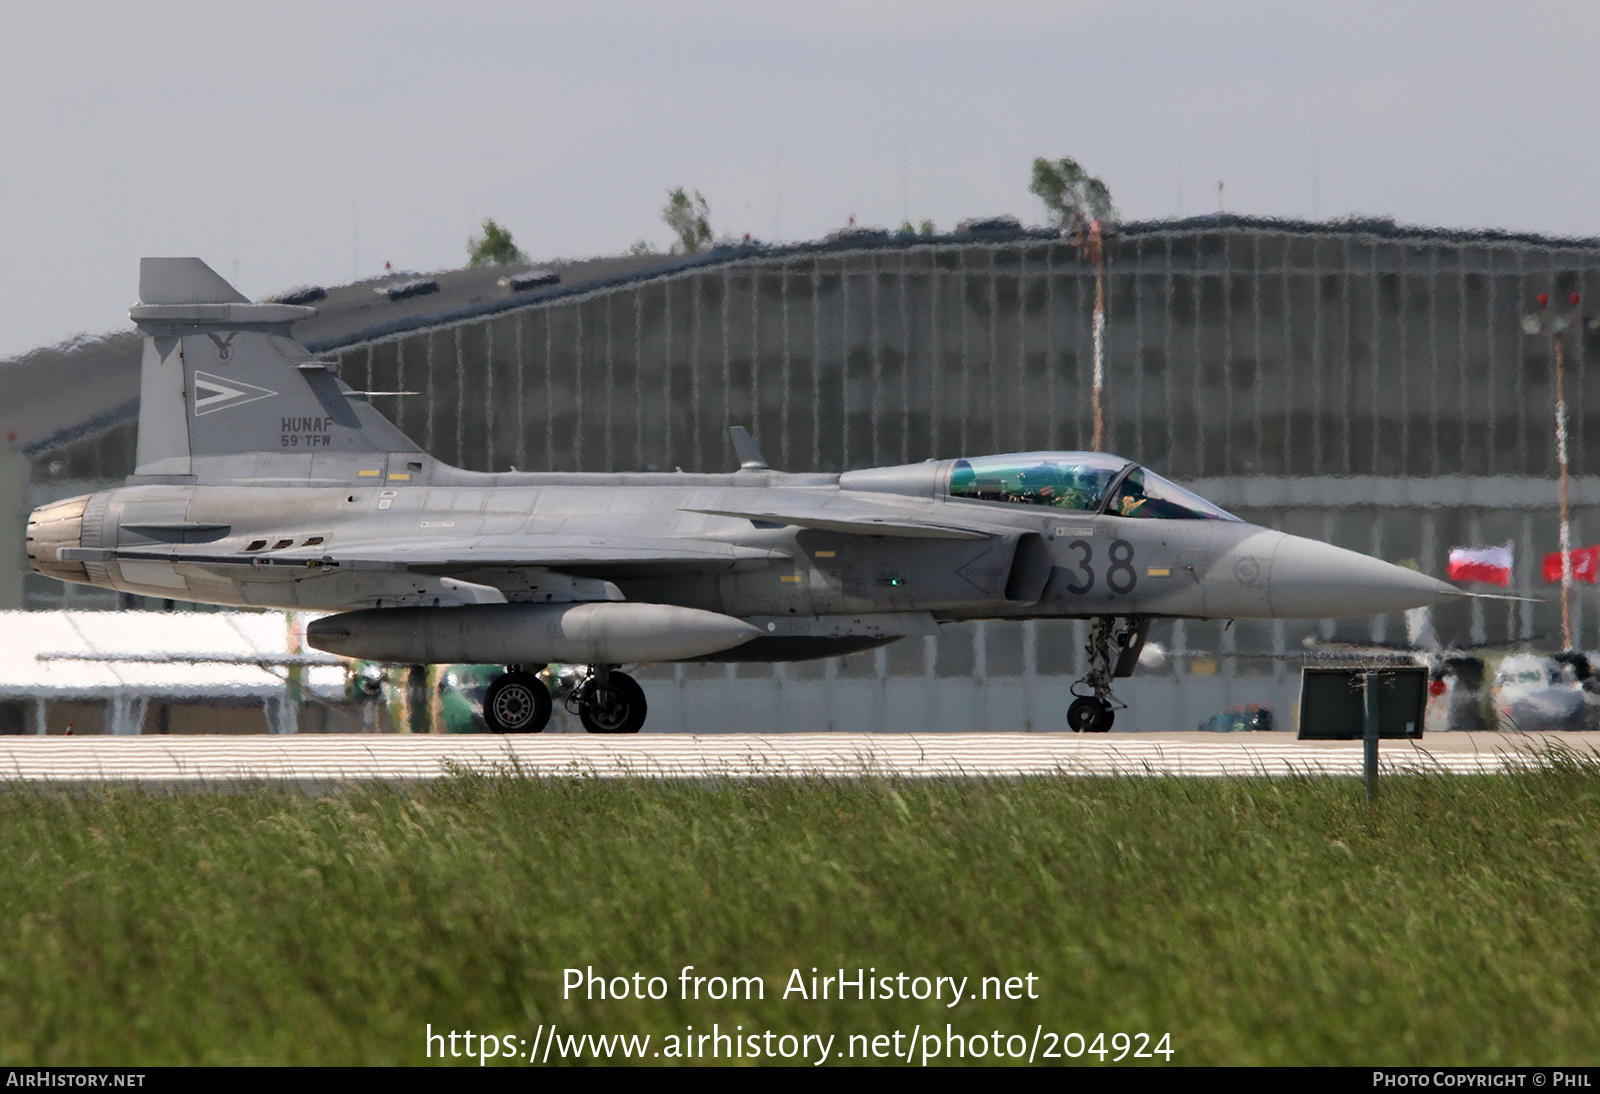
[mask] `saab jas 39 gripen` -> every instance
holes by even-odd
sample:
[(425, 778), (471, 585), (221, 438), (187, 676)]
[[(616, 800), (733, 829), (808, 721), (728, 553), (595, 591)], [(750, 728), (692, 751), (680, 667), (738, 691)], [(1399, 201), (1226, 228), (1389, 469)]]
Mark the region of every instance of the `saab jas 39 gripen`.
[(315, 308), (249, 301), (198, 258), (146, 258), (141, 262), (140, 301), (129, 314), (144, 335), (136, 471), (121, 487), (42, 506), (28, 521), (27, 554), (39, 574), (138, 594), (203, 602), (330, 612), (307, 627), (310, 645), (346, 657), (398, 663), (486, 663), (507, 666), (486, 692), (484, 718), (498, 732), (538, 732), (548, 721), (552, 700), (535, 673), (551, 661), (590, 667), (574, 699), (590, 732), (637, 732), (646, 718), (645, 693), (621, 666), (678, 661), (786, 661), (843, 655), (936, 631), (949, 620), (1091, 619), (1087, 669), (1066, 716), (1073, 730), (1103, 732), (1113, 724), (1113, 679), (1131, 675), (1153, 618), (1320, 618), (1402, 611), (1462, 595), (1446, 583), (1344, 549), (1247, 524), (1142, 466), (1105, 453), (1049, 452), (979, 456), (827, 474), (774, 471), (742, 427), (729, 430), (740, 465), (734, 473), (485, 473), (447, 466), (425, 453), (353, 389), (289, 334)]

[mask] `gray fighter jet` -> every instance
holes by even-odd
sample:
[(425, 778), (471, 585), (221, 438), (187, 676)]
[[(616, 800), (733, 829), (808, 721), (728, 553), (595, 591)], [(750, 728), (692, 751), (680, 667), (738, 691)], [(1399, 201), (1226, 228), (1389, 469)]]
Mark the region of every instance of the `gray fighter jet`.
[(40, 507), (29, 520), (27, 554), (39, 574), (153, 597), (330, 612), (307, 629), (314, 647), (351, 658), (404, 663), (489, 663), (507, 666), (485, 694), (485, 719), (500, 732), (539, 732), (552, 703), (535, 671), (554, 661), (591, 666), (574, 698), (590, 732), (637, 732), (646, 718), (645, 693), (619, 666), (674, 661), (782, 661), (842, 655), (937, 631), (947, 620), (1090, 618), (1089, 666), (1065, 719), (1074, 730), (1102, 732), (1113, 724), (1113, 679), (1131, 675), (1153, 618), (1312, 618), (1368, 615), (1430, 605), (1461, 594), (1449, 584), (1350, 551), (1247, 524), (1145, 468), (1106, 453), (1056, 452), (992, 455), (826, 474), (773, 471), (742, 427), (729, 430), (741, 466), (733, 473), (480, 473), (442, 465), (420, 449), (350, 387), (290, 336), (290, 327), (314, 308), (250, 302), (198, 258), (148, 258), (141, 263), (140, 301), (129, 314), (145, 336), (136, 471), (121, 487)]

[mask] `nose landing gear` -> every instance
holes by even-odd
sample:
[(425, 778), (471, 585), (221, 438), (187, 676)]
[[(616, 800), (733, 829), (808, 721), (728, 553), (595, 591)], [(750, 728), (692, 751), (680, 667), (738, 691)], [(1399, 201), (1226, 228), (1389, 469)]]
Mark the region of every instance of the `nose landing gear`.
[[(1102, 733), (1112, 729), (1116, 708), (1127, 708), (1111, 694), (1112, 679), (1132, 676), (1150, 628), (1149, 619), (1106, 617), (1095, 617), (1086, 646), (1088, 673), (1071, 687), (1076, 698), (1068, 708), (1067, 720), (1074, 732)], [(1080, 693), (1079, 688), (1088, 688), (1091, 694)]]

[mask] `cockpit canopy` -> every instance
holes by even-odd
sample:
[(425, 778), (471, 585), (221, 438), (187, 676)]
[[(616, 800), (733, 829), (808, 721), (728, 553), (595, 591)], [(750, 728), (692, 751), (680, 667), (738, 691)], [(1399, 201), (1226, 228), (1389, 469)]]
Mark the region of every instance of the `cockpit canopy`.
[(1117, 516), (1168, 519), (1238, 519), (1204, 499), (1123, 458), (1105, 454), (1044, 452), (993, 456), (955, 460), (948, 490), (952, 497), (1004, 503), (1036, 505)]

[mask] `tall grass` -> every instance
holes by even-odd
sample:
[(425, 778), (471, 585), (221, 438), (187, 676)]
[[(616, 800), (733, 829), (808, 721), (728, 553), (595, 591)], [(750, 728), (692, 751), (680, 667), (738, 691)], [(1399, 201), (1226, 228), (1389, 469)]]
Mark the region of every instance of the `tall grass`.
[[(0, 1062), (11, 1064), (234, 1062), (424, 1063), (424, 1028), (526, 1035), (553, 1021), (565, 1032), (678, 1033), (732, 1027), (793, 1033), (873, 1034), (950, 1025), (962, 1033), (1170, 1032), (1174, 1063), (1596, 1063), (1600, 1045), (1600, 765), (1553, 754), (1535, 769), (1505, 776), (1394, 776), (1371, 808), (1354, 780), (1133, 778), (916, 781), (619, 782), (463, 776), (415, 790), (358, 789), (319, 799), (271, 791), (166, 794), (114, 788), (74, 795), (14, 786), (0, 794)], [(790, 972), (843, 968), (930, 976), (1035, 976), (1039, 998), (965, 1003), (780, 999)], [(562, 999), (562, 970), (589, 966), (606, 975), (662, 975), (672, 987), (665, 1001)], [(686, 964), (702, 975), (764, 975), (765, 1001), (679, 1001), (677, 971)]]

